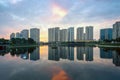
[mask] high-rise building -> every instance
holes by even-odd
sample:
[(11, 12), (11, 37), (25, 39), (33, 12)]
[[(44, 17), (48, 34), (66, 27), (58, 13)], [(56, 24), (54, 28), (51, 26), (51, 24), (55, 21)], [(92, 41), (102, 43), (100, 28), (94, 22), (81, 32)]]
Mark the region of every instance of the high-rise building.
[(49, 28), (48, 31), (48, 42), (52, 42), (52, 38), (53, 40), (52, 35), (52, 28)]
[(113, 24), (113, 34), (112, 38), (115, 39), (120, 38), (120, 22), (115, 22), (117, 23)]
[(56, 42), (60, 41), (60, 32), (59, 27), (54, 27), (56, 28), (49, 28), (48, 31), (48, 41), (51, 42)]
[(54, 28), (55, 36), (54, 40), (55, 39), (54, 41), (56, 42), (60, 41), (60, 32), (59, 27), (55, 27), (57, 28)]
[(86, 29), (86, 36), (87, 40), (93, 40), (93, 26), (87, 26)]
[(67, 42), (68, 40), (68, 30), (67, 29), (64, 29), (60, 30), (60, 41), (63, 42)]
[(25, 29), (21, 31), (22, 38), (26, 39), (26, 41), (29, 37), (29, 30)]
[(79, 27), (78, 29), (77, 27), (77, 41), (84, 40), (84, 28), (83, 27)]
[(11, 33), (10, 38), (10, 39), (15, 38), (15, 33)]
[(83, 35), (83, 40), (87, 40), (87, 37), (85, 32)]
[(100, 40), (112, 40), (112, 30), (113, 32), (112, 28), (108, 28), (104, 29), (101, 29), (100, 32)]
[(34, 28), (30, 29), (30, 38), (34, 40), (36, 43), (40, 42), (40, 30), (37, 28)]
[(22, 38), (22, 37), (21, 33), (17, 32), (16, 34), (16, 38)]
[(74, 42), (74, 27), (70, 27), (69, 29), (68, 27), (68, 42)]

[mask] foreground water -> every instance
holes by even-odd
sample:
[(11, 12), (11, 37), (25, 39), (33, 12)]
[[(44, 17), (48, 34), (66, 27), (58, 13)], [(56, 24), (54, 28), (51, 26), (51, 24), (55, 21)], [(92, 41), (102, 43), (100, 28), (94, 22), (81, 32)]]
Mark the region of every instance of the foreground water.
[(120, 80), (120, 49), (99, 48), (97, 47), (56, 47), (40, 46), (42, 47), (32, 48), (13, 48), (9, 50), (0, 50), (0, 80)]

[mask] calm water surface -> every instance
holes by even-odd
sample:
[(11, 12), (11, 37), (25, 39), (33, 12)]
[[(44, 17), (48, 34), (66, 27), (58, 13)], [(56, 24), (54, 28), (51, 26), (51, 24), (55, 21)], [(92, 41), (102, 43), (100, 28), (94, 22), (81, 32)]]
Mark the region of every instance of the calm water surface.
[(14, 48), (7, 50), (0, 50), (0, 80), (120, 80), (120, 49), (99, 48), (97, 47), (57, 47), (39, 46), (41, 47), (33, 48)]

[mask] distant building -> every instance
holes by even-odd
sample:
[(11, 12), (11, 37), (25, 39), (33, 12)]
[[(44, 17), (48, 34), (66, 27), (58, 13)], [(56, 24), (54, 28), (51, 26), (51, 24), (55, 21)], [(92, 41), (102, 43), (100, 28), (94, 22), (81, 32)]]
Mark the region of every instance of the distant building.
[(120, 38), (120, 22), (115, 22), (117, 23), (113, 24), (113, 34), (112, 38), (115, 39)]
[(26, 39), (26, 41), (29, 37), (29, 30), (26, 29), (21, 31), (22, 38)]
[(59, 42), (60, 40), (60, 31), (59, 27), (55, 27), (57, 28), (54, 28), (55, 35), (54, 38), (55, 36), (54, 40), (55, 42)]
[(77, 36), (76, 34), (77, 38), (77, 42), (78, 41), (84, 40), (84, 28), (83, 27), (79, 27), (78, 29), (77, 27)]
[(48, 31), (48, 41), (51, 42), (56, 42), (60, 41), (60, 32), (59, 27), (55, 27), (57, 28), (49, 28)]
[(68, 40), (68, 30), (67, 29), (64, 29), (60, 30), (60, 41), (63, 42), (67, 42)]
[(38, 43), (39, 41), (40, 43), (40, 30), (37, 28), (33, 28), (31, 29), (30, 30), (30, 38), (31, 38)]
[(48, 42), (52, 42), (53, 40), (52, 35), (54, 34), (52, 33), (53, 29), (51, 28), (49, 28), (48, 31)]
[(89, 40), (93, 40), (93, 26), (87, 26), (86, 29), (86, 39)]
[(22, 38), (22, 37), (21, 33), (17, 32), (16, 34), (16, 38)]
[(87, 37), (85, 32), (83, 35), (83, 40), (87, 40)]
[(68, 27), (68, 42), (74, 42), (74, 27), (70, 27), (69, 29)]
[(108, 28), (104, 29), (101, 29), (100, 32), (100, 40), (112, 40), (112, 32), (113, 32), (112, 28)]
[(15, 33), (11, 33), (10, 38), (10, 39), (15, 38)]

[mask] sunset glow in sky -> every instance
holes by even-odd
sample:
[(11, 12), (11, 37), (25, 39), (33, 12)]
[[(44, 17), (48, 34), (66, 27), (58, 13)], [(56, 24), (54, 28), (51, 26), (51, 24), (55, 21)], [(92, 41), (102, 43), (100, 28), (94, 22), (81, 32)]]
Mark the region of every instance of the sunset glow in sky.
[(20, 31), (23, 29), (28, 29), (36, 27), (36, 28), (40, 28), (41, 34), (41, 41), (47, 41), (48, 33), (48, 28), (53, 27), (67, 28), (73, 26), (71, 27), (75, 27), (75, 30), (77, 27), (81, 27), (90, 26), (88, 25), (94, 26), (94, 37), (95, 39), (99, 39), (99, 29), (104, 28), (112, 27), (112, 23), (113, 25), (116, 21), (120, 21), (120, 0), (0, 0), (0, 38), (5, 38), (9, 39), (9, 37), (10, 33), (15, 32), (15, 33)]

